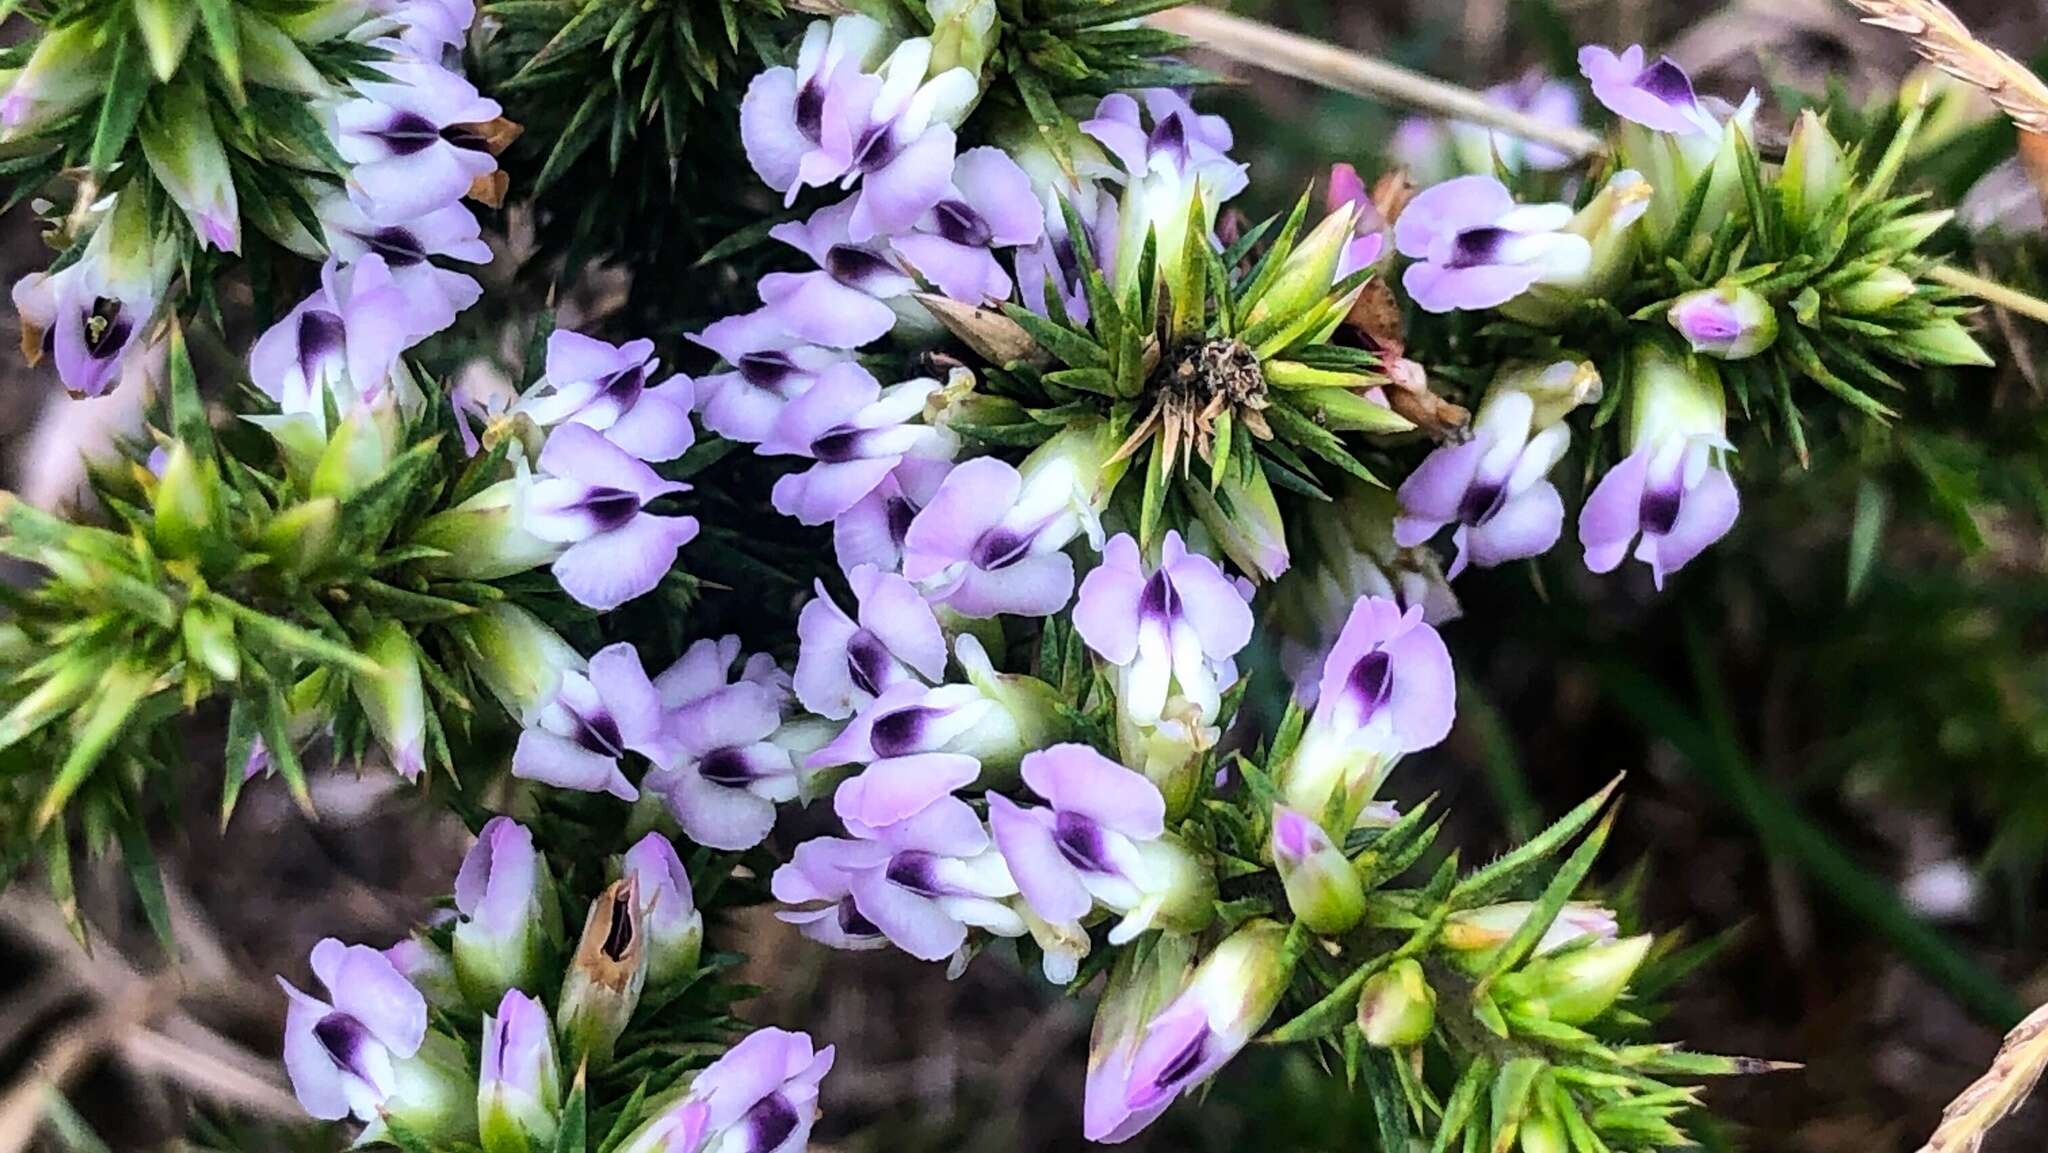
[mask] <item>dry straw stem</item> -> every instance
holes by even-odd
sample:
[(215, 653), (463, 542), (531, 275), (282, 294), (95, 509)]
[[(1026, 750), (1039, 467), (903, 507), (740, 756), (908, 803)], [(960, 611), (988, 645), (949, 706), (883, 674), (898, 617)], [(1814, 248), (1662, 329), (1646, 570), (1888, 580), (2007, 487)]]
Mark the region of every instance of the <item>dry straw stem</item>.
[(2048, 85), (2017, 59), (1978, 40), (1952, 11), (1936, 0), (1848, 0), (1851, 5), (1865, 14), (1864, 22), (1907, 35), (1919, 55), (1947, 73), (1982, 90), (2021, 128), (2034, 133), (2048, 132)]
[(1943, 1121), (1918, 1153), (1978, 1153), (1990, 1130), (2025, 1101), (2048, 1066), (2048, 1005), (2042, 1006), (2008, 1034), (1989, 1071), (1957, 1097), (1943, 1112)]
[(1432, 111), (1447, 117), (1489, 127), (1581, 158), (1602, 151), (1602, 137), (1581, 127), (1555, 124), (1491, 102), (1479, 93), (1376, 59), (1225, 12), (1190, 6), (1157, 13), (1147, 18), (1156, 27), (1185, 36), (1217, 55), (1337, 90)]

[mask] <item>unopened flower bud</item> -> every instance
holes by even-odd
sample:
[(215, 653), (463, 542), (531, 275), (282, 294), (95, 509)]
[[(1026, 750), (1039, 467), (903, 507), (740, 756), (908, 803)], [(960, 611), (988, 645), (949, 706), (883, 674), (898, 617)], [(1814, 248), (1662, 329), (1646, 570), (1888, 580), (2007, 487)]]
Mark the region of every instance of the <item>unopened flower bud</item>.
[(1776, 181), (1786, 218), (1796, 228), (1804, 227), (1830, 206), (1845, 188), (1850, 174), (1843, 150), (1814, 111), (1808, 108), (1802, 112), (1792, 131), (1785, 158)]
[(357, 675), (351, 680), (370, 726), (395, 768), (407, 781), (416, 780), (425, 765), (426, 703), (418, 645), (400, 622), (388, 619), (377, 626), (363, 643), (362, 653), (381, 667), (376, 675)]
[(1170, 832), (1153, 840), (1136, 843), (1147, 884), (1142, 902), (1119, 924), (1116, 939), (1124, 940), (1152, 927), (1179, 933), (1195, 933), (1206, 929), (1213, 920), (1216, 895), (1215, 869), (1212, 863)]
[(637, 1008), (647, 976), (647, 941), (642, 929), (639, 896), (632, 875), (615, 882), (593, 902), (563, 985), (557, 1020), (560, 1035), (574, 1062), (606, 1063)]
[(384, 476), (397, 452), (400, 433), (396, 404), (388, 402), (377, 404), (359, 404), (350, 409), (333, 429), (313, 467), (308, 488), (312, 496), (346, 501)]
[(1630, 979), (1645, 958), (1654, 938), (1647, 934), (1624, 939), (1593, 944), (1528, 964), (1520, 971), (1501, 979), (1500, 990), (1509, 997), (1508, 1003), (1521, 1012), (1570, 1025), (1586, 1024), (1607, 1011), (1625, 990)]
[(1893, 349), (1906, 359), (1923, 364), (1990, 366), (1996, 362), (1957, 320), (1942, 316), (1916, 328), (1897, 333)]
[(1549, 1113), (1540, 1113), (1524, 1119), (1518, 1130), (1520, 1153), (1570, 1153), (1571, 1147), (1561, 1121)]
[(1357, 1016), (1359, 1026), (1368, 1044), (1384, 1048), (1415, 1045), (1426, 1039), (1433, 1028), (1436, 997), (1419, 962), (1410, 958), (1399, 961), (1367, 980), (1360, 994)]
[(494, 1014), (484, 1015), (477, 1106), (481, 1142), (487, 1153), (527, 1153), (536, 1146), (544, 1148), (553, 1144), (559, 1123), (560, 1075), (549, 1020), (543, 1006), (515, 988), (507, 991)]
[(1510, 365), (1497, 374), (1490, 392), (1510, 390), (1527, 394), (1534, 403), (1530, 428), (1539, 431), (1556, 424), (1581, 405), (1597, 403), (1604, 393), (1603, 380), (1592, 361), (1563, 359), (1547, 363), (1527, 362)]
[(581, 671), (587, 663), (574, 647), (532, 613), (508, 601), (496, 601), (456, 623), (470, 654), (469, 668), (514, 718), (524, 722), (554, 698), (564, 671)]
[(1867, 249), (1874, 252), (1906, 253), (1917, 249), (1954, 218), (1954, 210), (1942, 209), (1909, 214), (1890, 221), (1872, 230), (1866, 241)]
[(1835, 308), (1845, 312), (1866, 314), (1880, 313), (1911, 297), (1916, 289), (1913, 277), (1895, 267), (1885, 266), (1872, 271), (1832, 293), (1828, 299)]
[(440, 550), (447, 555), (425, 559), (421, 566), (434, 574), (457, 579), (492, 580), (524, 572), (556, 559), (563, 547), (535, 536), (524, 525), (525, 507), (532, 479), (524, 474), (493, 484), (462, 503), (428, 517), (413, 534), (415, 544)]
[(1563, 231), (1586, 239), (1592, 256), (1582, 277), (1558, 287), (1591, 296), (1605, 296), (1615, 289), (1620, 279), (1626, 275), (1637, 245), (1640, 221), (1647, 213), (1656, 191), (1642, 174), (1628, 168), (1613, 174), (1600, 192), (1571, 218)]
[(153, 538), (158, 549), (166, 557), (183, 558), (194, 556), (204, 548), (211, 537), (223, 529), (226, 513), (218, 470), (211, 461), (201, 461), (182, 441), (172, 446), (151, 501), (155, 517)]
[(233, 682), (238, 679), (241, 665), (240, 650), (236, 643), (232, 618), (207, 601), (196, 600), (187, 605), (181, 619), (181, 634), (187, 659), (195, 662), (221, 681)]
[(177, 0), (132, 0), (135, 17), (154, 72), (159, 82), (168, 83), (176, 74), (197, 23), (198, 6)]
[[(1520, 929), (1535, 908), (1534, 902), (1520, 901), (1496, 904), (1452, 914), (1437, 941), (1444, 948), (1457, 953), (1477, 954), (1482, 964), (1488, 952), (1507, 942)], [(1591, 902), (1568, 902), (1553, 919), (1534, 949), (1539, 957), (1585, 939), (1601, 941), (1612, 940), (1619, 931), (1615, 913)]]
[(646, 989), (657, 992), (679, 986), (695, 975), (700, 958), (703, 935), (703, 917), (695, 905), (689, 875), (671, 842), (659, 833), (650, 832), (624, 854), (623, 869), (636, 883), (642, 911), (642, 930), (646, 940), (647, 966)]
[(461, 918), (453, 933), (453, 954), (458, 983), (473, 1005), (492, 1005), (510, 988), (539, 988), (544, 969), (544, 951), (550, 925), (554, 920), (554, 898), (544, 862), (535, 849), (531, 832), (508, 817), (498, 816), (487, 822), (463, 862), (455, 882), (455, 903)]
[(930, 35), (932, 51), (928, 74), (937, 77), (955, 67), (963, 68), (979, 77), (996, 41), (998, 18), (996, 0), (927, 0), (927, 9), (933, 25)]
[(12, 78), (0, 100), (0, 140), (14, 141), (51, 126), (104, 91), (105, 53), (100, 41), (101, 22), (89, 19), (79, 19), (57, 25), (41, 35), (28, 61)]
[(1275, 805), (1272, 822), (1272, 852), (1292, 911), (1310, 930), (1326, 936), (1344, 933), (1357, 924), (1364, 912), (1364, 892), (1356, 871), (1326, 831), (1315, 821), (1283, 805)]
[(225, 149), (214, 126), (207, 93), (197, 81), (167, 85), (154, 106), (154, 114), (142, 119), (136, 133), (152, 174), (187, 217), (194, 232), (204, 245), (226, 252), (240, 252), (240, 216)]
[(1778, 335), (1778, 321), (1770, 302), (1752, 290), (1742, 286), (1728, 285), (1686, 293), (1673, 302), (1667, 314), (1668, 323), (1687, 340), (1693, 352), (1726, 360), (1745, 359), (1766, 350)]
[(416, 932), (381, 951), (393, 968), (421, 993), (429, 1005), (453, 1011), (459, 1009), (463, 1000), (451, 957), (421, 933)]
[(1182, 485), (1180, 490), (1194, 507), (1204, 527), (1237, 567), (1255, 580), (1273, 580), (1287, 571), (1290, 563), (1284, 523), (1271, 487), (1262, 469), (1253, 468), (1248, 482), (1240, 481), (1232, 471), (1212, 493), (1205, 485)]
[(1332, 289), (1340, 260), (1355, 232), (1358, 210), (1354, 205), (1345, 205), (1325, 216), (1285, 257), (1269, 286), (1253, 305), (1245, 321), (1246, 328), (1275, 318), (1289, 318), (1302, 316), (1321, 307)]

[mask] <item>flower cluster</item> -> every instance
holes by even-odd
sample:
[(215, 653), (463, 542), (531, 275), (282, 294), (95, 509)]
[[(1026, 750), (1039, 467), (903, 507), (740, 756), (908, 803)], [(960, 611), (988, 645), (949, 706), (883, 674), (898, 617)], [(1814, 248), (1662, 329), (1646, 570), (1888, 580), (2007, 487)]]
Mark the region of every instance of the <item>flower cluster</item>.
[[(585, 1114), (609, 1106), (603, 1072), (638, 1038), (656, 1041), (675, 1028), (674, 995), (699, 976), (703, 926), (684, 864), (666, 838), (651, 832), (617, 859), (616, 878), (592, 900), (579, 939), (565, 958), (554, 953), (563, 931), (557, 888), (529, 831), (503, 816), (486, 823), (456, 878), (453, 928), (415, 935), (381, 951), (328, 938), (313, 949), (310, 968), (326, 996), (314, 996), (279, 978), (290, 1002), (283, 1043), (286, 1067), (301, 1105), (316, 1119), (364, 1121), (364, 1142), (469, 1142), (496, 1153), (554, 1144), (571, 1114), (580, 1128)], [(796, 1153), (806, 1147), (820, 1081), (832, 1066), (832, 1048), (814, 1049), (806, 1035), (767, 1027), (750, 1033), (656, 1099), (632, 1092), (624, 1149), (664, 1153)], [(542, 993), (559, 987), (552, 1011)]]

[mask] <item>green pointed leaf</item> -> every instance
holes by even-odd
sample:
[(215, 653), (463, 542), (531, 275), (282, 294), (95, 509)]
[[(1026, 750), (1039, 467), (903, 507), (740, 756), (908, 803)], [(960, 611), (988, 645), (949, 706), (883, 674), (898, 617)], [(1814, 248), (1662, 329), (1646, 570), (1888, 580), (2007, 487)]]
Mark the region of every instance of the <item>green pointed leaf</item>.
[(246, 102), (240, 42), (236, 24), (233, 0), (195, 0), (210, 49), (231, 97), (238, 106)]
[(1624, 779), (1618, 776), (1595, 795), (1579, 805), (1545, 830), (1495, 861), (1473, 872), (1458, 883), (1452, 892), (1451, 901), (1461, 909), (1490, 903), (1511, 891), (1594, 820)]

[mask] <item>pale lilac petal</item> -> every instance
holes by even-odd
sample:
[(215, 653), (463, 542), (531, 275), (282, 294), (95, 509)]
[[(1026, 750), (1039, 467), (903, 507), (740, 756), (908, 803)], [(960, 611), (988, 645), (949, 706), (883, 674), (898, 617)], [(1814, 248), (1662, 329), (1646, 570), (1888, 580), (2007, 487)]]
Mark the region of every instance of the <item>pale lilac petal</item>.
[(516, 778), (584, 792), (607, 792), (626, 801), (636, 800), (639, 792), (624, 776), (615, 759), (585, 748), (571, 739), (537, 728), (522, 731), (515, 747), (511, 771)]
[(698, 523), (694, 517), (670, 517), (641, 513), (620, 528), (597, 535), (571, 546), (550, 568), (563, 590), (584, 606), (607, 611), (653, 590), (674, 565), (679, 549), (697, 535)]
[(1649, 453), (1639, 449), (1610, 468), (1587, 497), (1580, 510), (1578, 528), (1580, 543), (1584, 547), (1587, 567), (1595, 573), (1608, 573), (1618, 566), (1641, 527), (1641, 502), (1646, 481)]
[(1026, 784), (1060, 811), (1077, 813), (1133, 838), (1141, 840), (1159, 837), (1164, 830), (1165, 803), (1157, 787), (1142, 775), (1111, 760), (1087, 745), (1068, 743), (1026, 754), (1021, 771)]
[(989, 820), (994, 839), (1027, 903), (1039, 917), (1054, 924), (1078, 921), (1093, 909), (1093, 899), (1075, 867), (1061, 854), (1048, 824), (1032, 811), (1021, 808), (999, 794), (988, 793)]

